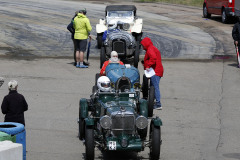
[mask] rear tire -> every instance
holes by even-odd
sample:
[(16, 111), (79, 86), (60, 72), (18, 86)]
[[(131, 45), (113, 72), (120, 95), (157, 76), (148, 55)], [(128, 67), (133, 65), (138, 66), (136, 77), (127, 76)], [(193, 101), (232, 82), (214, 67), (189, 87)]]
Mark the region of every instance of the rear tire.
[(230, 18), (228, 18), (230, 17), (226, 15), (226, 13), (225, 9), (223, 9), (222, 14), (222, 23), (227, 24)]
[(152, 117), (153, 115), (153, 110), (154, 102), (155, 94), (155, 90), (154, 86), (150, 86), (149, 90), (148, 103), (148, 117)]
[(154, 124), (151, 124), (149, 137), (150, 145), (150, 159), (153, 160), (159, 160), (160, 156), (161, 144), (161, 129), (160, 125), (158, 128), (158, 126), (154, 126)]
[(208, 13), (207, 8), (205, 3), (203, 6), (203, 17), (206, 18), (210, 18), (211, 16), (212, 15)]
[(102, 68), (103, 64), (106, 60), (105, 49), (104, 47), (101, 47), (100, 60), (100, 70)]
[(95, 155), (94, 142), (94, 131), (92, 126), (86, 126), (85, 129), (85, 146), (86, 160), (94, 160)]

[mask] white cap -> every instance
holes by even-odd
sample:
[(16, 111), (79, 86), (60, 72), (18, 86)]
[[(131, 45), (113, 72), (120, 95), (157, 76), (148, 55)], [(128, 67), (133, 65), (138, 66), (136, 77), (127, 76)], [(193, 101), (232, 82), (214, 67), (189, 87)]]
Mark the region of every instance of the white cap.
[(8, 84), (8, 89), (11, 90), (16, 90), (17, 85), (18, 87), (18, 82), (15, 80), (11, 80)]

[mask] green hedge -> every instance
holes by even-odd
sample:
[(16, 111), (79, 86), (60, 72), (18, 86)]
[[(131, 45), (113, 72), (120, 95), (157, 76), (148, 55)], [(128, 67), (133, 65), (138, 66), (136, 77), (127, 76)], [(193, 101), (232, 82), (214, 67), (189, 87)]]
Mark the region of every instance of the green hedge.
[(175, 4), (179, 4), (183, 5), (194, 6), (201, 7), (203, 3), (203, 0), (135, 0), (137, 3), (137, 1), (140, 2), (161, 2)]

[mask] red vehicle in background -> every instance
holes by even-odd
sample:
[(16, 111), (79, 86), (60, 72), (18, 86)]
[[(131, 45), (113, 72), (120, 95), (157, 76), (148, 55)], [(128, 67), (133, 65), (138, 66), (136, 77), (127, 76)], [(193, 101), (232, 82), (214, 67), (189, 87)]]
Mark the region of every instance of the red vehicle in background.
[(240, 10), (239, 12), (240, 4), (240, 0), (204, 0), (203, 7), (203, 17), (206, 18), (210, 18), (211, 16), (211, 14), (220, 15), (222, 16), (222, 21), (223, 23), (227, 23), (229, 20), (235, 16), (240, 16)]

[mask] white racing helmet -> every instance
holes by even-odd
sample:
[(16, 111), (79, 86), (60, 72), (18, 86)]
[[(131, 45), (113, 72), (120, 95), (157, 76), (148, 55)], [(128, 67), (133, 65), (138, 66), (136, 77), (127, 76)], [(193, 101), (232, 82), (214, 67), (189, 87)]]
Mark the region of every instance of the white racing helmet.
[(102, 76), (98, 78), (97, 83), (98, 88), (103, 92), (109, 92), (111, 87), (110, 86), (110, 79), (106, 76)]
[(17, 85), (18, 87), (18, 82), (16, 80), (13, 80), (9, 81), (8, 85), (8, 89), (11, 90), (16, 90)]
[(108, 23), (108, 29), (115, 29), (117, 26), (117, 21), (115, 20), (110, 20)]

